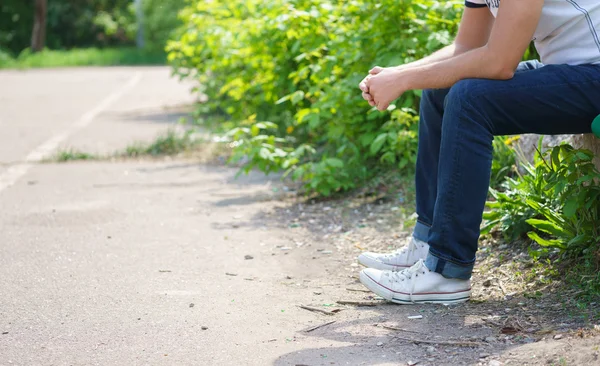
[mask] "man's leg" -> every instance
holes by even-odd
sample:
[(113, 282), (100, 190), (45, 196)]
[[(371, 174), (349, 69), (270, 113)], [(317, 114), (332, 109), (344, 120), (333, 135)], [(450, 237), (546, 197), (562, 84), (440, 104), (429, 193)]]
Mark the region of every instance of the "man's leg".
[(446, 97), (449, 93), (449, 89), (432, 89), (423, 91), (420, 107), (419, 136), (415, 181), (416, 185), (416, 207), (418, 218), (414, 231), (413, 236), (420, 241), (427, 242), (429, 235), (429, 230), (433, 221), (435, 203), (437, 196), (437, 176), (441, 141), (443, 116)]
[(417, 208), (418, 220), (413, 232), (413, 237), (405, 247), (392, 253), (385, 253), (363, 252), (358, 257), (358, 262), (367, 267), (382, 270), (400, 271), (413, 265), (420, 259), (424, 259), (429, 251), (429, 247), (426, 243), (433, 218), (434, 207), (437, 194), (437, 176), (444, 104), (449, 89), (441, 89), (437, 90), (423, 90), (420, 106), (419, 140), (417, 161), (416, 186)]
[(437, 188), (437, 197), (428, 242), (431, 248), (425, 264), (428, 268), (448, 278), (469, 279), (475, 260), (482, 216), (489, 186), (492, 155), (492, 136), (529, 133), (548, 134), (568, 134), (589, 133), (592, 120), (600, 113), (600, 66), (585, 66), (549, 65), (531, 71), (518, 73), (511, 79), (506, 81), (474, 79), (460, 81), (448, 93), (443, 118)]
[[(426, 243), (429, 238), (429, 231), (433, 221), (435, 204), (438, 192), (438, 171), (442, 133), (442, 126), (444, 111), (450, 89), (431, 89), (423, 91), (420, 107), (419, 138), (415, 180), (416, 186), (416, 209), (418, 217), (413, 236)], [(534, 60), (533, 61), (521, 62), (515, 72), (520, 73), (537, 69), (544, 65)]]

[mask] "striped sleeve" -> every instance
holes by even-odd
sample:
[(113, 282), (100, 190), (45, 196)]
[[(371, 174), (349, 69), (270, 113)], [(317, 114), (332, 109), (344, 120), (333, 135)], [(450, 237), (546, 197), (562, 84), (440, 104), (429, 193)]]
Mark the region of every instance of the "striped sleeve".
[(478, 8), (487, 7), (486, 1), (484, 0), (465, 0), (465, 6), (471, 8)]

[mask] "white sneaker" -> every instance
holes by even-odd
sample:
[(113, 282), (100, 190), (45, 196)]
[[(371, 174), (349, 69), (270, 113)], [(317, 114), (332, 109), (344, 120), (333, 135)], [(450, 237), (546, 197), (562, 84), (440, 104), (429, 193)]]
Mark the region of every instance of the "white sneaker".
[(425, 242), (418, 240), (413, 237), (411, 237), (407, 246), (392, 253), (386, 254), (367, 252), (360, 254), (358, 258), (358, 262), (366, 267), (381, 270), (399, 271), (408, 268), (412, 266), (421, 259), (425, 259), (429, 250), (429, 245)]
[(428, 269), (424, 264), (423, 260), (419, 260), (416, 264), (409, 268), (399, 272), (387, 271), (382, 271), (370, 268), (363, 269), (360, 273), (360, 280), (367, 288), (388, 301), (401, 304), (420, 303), (439, 303), (448, 304), (464, 302), (469, 299), (471, 291), (470, 280), (450, 279)]

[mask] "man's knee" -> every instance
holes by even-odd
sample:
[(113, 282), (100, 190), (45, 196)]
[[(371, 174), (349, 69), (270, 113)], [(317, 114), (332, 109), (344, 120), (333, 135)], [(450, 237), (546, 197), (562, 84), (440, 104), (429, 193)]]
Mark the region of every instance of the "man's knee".
[(482, 81), (483, 83), (486, 80), (478, 79), (463, 79), (454, 84), (450, 89), (446, 102), (447, 105), (470, 105), (472, 106), (477, 104), (477, 99), (481, 90)]
[(446, 97), (448, 95), (449, 89), (425, 89), (422, 93), (421, 104), (421, 108), (426, 108), (430, 107), (439, 108), (443, 108)]
[(484, 127), (488, 131), (492, 132), (494, 128), (489, 117), (492, 110), (494, 97), (493, 93), (496, 87), (490, 84), (494, 81), (483, 79), (465, 79), (456, 83), (450, 90), (446, 99), (446, 112), (449, 117), (448, 119), (458, 123), (459, 121)]

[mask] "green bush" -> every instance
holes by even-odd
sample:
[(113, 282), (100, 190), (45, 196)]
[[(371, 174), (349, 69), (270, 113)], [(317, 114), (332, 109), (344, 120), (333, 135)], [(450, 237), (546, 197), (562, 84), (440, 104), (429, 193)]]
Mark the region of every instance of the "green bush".
[(533, 165), (525, 164), (526, 173), (516, 178), (510, 178), (505, 182), (503, 192), (491, 190), (494, 200), (487, 203), (491, 210), (483, 216), (488, 222), (483, 231), (487, 232), (498, 225), (507, 239), (514, 239), (526, 233), (533, 240), (544, 248), (553, 248), (575, 255), (583, 254), (590, 255), (600, 250), (600, 173), (593, 164), (593, 155), (591, 151), (575, 149), (569, 145), (563, 144), (537, 156)]
[(195, 0), (181, 13), (185, 24), (180, 39), (169, 44), (169, 59), (179, 75), (197, 78), (202, 86), (199, 91), (209, 97), (203, 111), (224, 115), (235, 129), (229, 133), (234, 151), (234, 161), (249, 156), (245, 171), (256, 167), (267, 172), (284, 170), (294, 178), (303, 181), (307, 190), (326, 195), (355, 187), (365, 182), (383, 170), (394, 168), (410, 169), (415, 161), (417, 121), (416, 111), (421, 92), (408, 92), (385, 112), (378, 112), (362, 100), (357, 85), (373, 65), (389, 66), (401, 64), (423, 57), (451, 42), (451, 36), (456, 30), (463, 1), (408, 0), (375, 2), (362, 0), (346, 2), (311, 0), (277, 0), (266, 2), (257, 0), (205, 1)]

